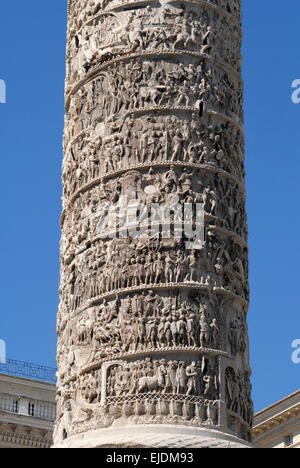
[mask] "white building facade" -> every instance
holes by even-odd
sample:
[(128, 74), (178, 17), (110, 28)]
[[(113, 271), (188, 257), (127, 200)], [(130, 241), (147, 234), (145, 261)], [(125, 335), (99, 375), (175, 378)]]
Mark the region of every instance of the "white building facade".
[(282, 448), (287, 449), (296, 448), (300, 448), (300, 390), (285, 398), (263, 410), (255, 415), (253, 433), (254, 443), (257, 448)]
[(56, 393), (55, 380), (55, 369), (52, 369), (21, 362), (9, 360), (6, 364), (0, 366), (0, 448), (50, 448), (53, 442), (53, 427), (56, 416), (56, 406), (55, 397)]

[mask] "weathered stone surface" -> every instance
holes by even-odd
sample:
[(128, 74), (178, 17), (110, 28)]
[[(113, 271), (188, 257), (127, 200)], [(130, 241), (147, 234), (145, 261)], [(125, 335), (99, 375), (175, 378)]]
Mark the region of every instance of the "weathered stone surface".
[(246, 448), (251, 448), (251, 444), (245, 442), (234, 436), (210, 429), (198, 428), (189, 428), (179, 425), (174, 426), (170, 425), (159, 425), (147, 425), (135, 427), (118, 428), (118, 430), (112, 429), (100, 429), (72, 436), (65, 441), (59, 448), (154, 448), (167, 448), (171, 449), (186, 448), (220, 448), (218, 449), (231, 448), (237, 449)]
[[(125, 1), (69, 0), (69, 9), (63, 178), (63, 201), (61, 255), (61, 299), (58, 316), (58, 415), (55, 437), (57, 446), (83, 445), (96, 446), (110, 445), (112, 430), (116, 446), (161, 446), (155, 431), (163, 430), (165, 446), (204, 446), (209, 443), (227, 446), (251, 441), (252, 409), (247, 327), (246, 320), (249, 297), (247, 233), (244, 180), (243, 91), (241, 76), (241, 0)], [(187, 234), (197, 227), (204, 237), (191, 240)], [(185, 427), (190, 436), (178, 437)], [(146, 430), (148, 439), (139, 437)]]

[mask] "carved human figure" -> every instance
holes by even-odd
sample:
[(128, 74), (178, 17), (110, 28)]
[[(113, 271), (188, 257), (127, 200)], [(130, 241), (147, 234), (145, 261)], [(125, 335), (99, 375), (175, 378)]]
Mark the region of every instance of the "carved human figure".
[(200, 313), (201, 311), (200, 326), (200, 346), (204, 348), (209, 346), (210, 342), (210, 335), (211, 329), (210, 331), (210, 326), (206, 318), (206, 308), (205, 306), (201, 306)]
[(197, 382), (198, 372), (195, 361), (194, 363), (193, 361), (192, 364), (186, 368), (186, 375), (188, 380), (187, 383), (187, 395), (190, 395), (197, 392)]

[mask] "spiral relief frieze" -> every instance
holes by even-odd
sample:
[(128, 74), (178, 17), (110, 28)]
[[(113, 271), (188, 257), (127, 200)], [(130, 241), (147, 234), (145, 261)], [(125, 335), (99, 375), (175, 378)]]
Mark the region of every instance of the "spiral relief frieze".
[[(171, 1), (69, 0), (64, 157), (62, 169), (63, 191), (60, 302), (57, 319), (58, 341), (58, 413), (55, 436), (57, 446), (91, 431), (121, 427), (130, 430), (140, 426), (185, 426), (191, 430), (204, 429), (235, 436), (242, 441), (250, 442), (253, 410), (251, 395), (247, 317), (249, 297), (246, 199), (244, 181), (243, 83), (241, 77), (241, 0)], [(127, 435), (127, 446), (134, 444)]]

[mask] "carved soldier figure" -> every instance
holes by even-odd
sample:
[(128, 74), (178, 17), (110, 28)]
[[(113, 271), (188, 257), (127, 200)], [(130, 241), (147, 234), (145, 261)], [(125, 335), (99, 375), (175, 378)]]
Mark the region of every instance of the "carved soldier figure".
[(154, 309), (156, 298), (154, 295), (154, 293), (151, 289), (148, 294), (149, 295), (146, 295), (144, 299), (145, 307), (145, 313), (146, 317), (152, 317), (154, 314), (155, 309)]
[(210, 342), (210, 335), (211, 331), (210, 326), (206, 318), (205, 311), (206, 313), (206, 308), (203, 306), (201, 306), (201, 310), (200, 329), (200, 346), (204, 348), (209, 346)]
[(195, 314), (190, 314), (187, 319), (187, 336), (188, 346), (193, 347), (197, 346), (196, 345), (196, 336), (195, 317), (196, 317)]
[(170, 329), (172, 336), (173, 345), (176, 346), (177, 346), (178, 342), (178, 334), (177, 321), (175, 316), (173, 315), (170, 327)]
[(118, 312), (117, 308), (118, 308), (119, 297), (117, 294), (115, 297), (115, 300), (110, 302), (109, 307), (109, 314), (107, 320), (108, 323), (111, 323), (117, 316), (117, 312)]
[(187, 377), (186, 373), (185, 364), (183, 361), (181, 361), (178, 366), (177, 373), (176, 371), (177, 385), (177, 394), (184, 394), (186, 393), (187, 383)]
[(188, 256), (189, 266), (189, 277), (185, 279), (188, 280), (192, 282), (195, 281), (197, 281), (197, 258), (195, 252), (196, 251), (192, 251), (190, 255)]
[(172, 345), (172, 341), (173, 335), (171, 329), (171, 323), (172, 323), (169, 317), (168, 317), (165, 322), (164, 329), (164, 333), (166, 345), (169, 347)]
[(186, 368), (186, 375), (188, 380), (187, 385), (187, 395), (192, 395), (190, 394), (196, 393), (197, 389), (197, 380), (198, 372), (195, 361), (194, 363), (193, 361), (192, 364)]
[(182, 345), (186, 345), (187, 343), (187, 324), (186, 324), (184, 315), (180, 315), (180, 316), (177, 322), (178, 339), (178, 343)]
[(173, 141), (174, 146), (173, 148), (173, 152), (171, 158), (171, 162), (173, 162), (176, 160), (180, 161), (181, 159), (182, 151), (183, 137), (181, 136), (180, 131), (181, 130), (177, 129), (174, 136)]
[(217, 263), (215, 265), (215, 269), (217, 276), (216, 287), (223, 287), (223, 281), (224, 269), (222, 260), (219, 256), (217, 259)]
[(138, 321), (137, 330), (137, 349), (138, 349), (142, 348), (145, 342), (146, 332), (145, 320), (142, 318), (141, 317)]
[(150, 320), (149, 325), (148, 323), (147, 338), (148, 343), (152, 348), (156, 348), (157, 338), (157, 321), (155, 320)]
[(218, 340), (220, 333), (216, 318), (215, 320), (214, 318), (210, 326), (211, 330), (211, 343), (212, 347), (216, 349), (218, 344)]
[(176, 394), (177, 392), (177, 373), (175, 364), (173, 361), (169, 361), (168, 366), (166, 379), (165, 386), (163, 393), (169, 393)]
[(159, 347), (163, 347), (166, 343), (167, 342), (166, 333), (166, 324), (167, 320), (164, 318), (162, 318), (158, 324), (157, 331), (157, 335)]
[(169, 252), (168, 251), (165, 257), (165, 281), (170, 283), (173, 282), (173, 267), (172, 269), (173, 262)]
[(205, 383), (204, 397), (214, 400), (216, 399), (217, 383), (216, 375), (211, 367), (211, 366), (209, 366), (207, 371), (203, 378), (203, 382)]

